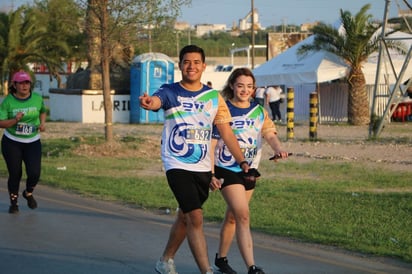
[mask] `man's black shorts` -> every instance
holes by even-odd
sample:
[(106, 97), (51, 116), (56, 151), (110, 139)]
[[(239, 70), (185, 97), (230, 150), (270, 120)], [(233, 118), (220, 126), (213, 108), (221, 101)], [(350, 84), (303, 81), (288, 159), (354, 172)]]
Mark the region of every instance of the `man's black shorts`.
[(209, 186), (211, 179), (211, 172), (198, 172), (190, 171), (179, 169), (171, 169), (166, 172), (168, 183), (179, 205), (179, 208), (185, 213), (189, 212), (193, 210), (202, 208), (203, 203), (207, 200), (209, 193)]

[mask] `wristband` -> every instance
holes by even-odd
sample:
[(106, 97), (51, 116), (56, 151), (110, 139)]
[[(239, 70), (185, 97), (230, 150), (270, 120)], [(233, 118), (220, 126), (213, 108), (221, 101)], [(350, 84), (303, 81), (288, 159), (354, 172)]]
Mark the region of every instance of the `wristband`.
[(211, 176), (214, 177), (215, 177), (215, 173), (211, 173)]
[(247, 161), (243, 161), (239, 163), (239, 167), (242, 168), (242, 165), (246, 163), (247, 164), (249, 163)]

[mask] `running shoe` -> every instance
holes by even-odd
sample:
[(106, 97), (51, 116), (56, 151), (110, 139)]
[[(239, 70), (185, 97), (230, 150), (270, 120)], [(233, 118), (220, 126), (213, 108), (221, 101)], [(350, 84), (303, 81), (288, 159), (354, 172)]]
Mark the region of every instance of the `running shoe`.
[(25, 191), (22, 194), (23, 197), (27, 200), (27, 204), (29, 208), (33, 209), (37, 208), (37, 203), (32, 194), (28, 195), (28, 194), (25, 189)]
[(163, 261), (159, 259), (156, 264), (155, 269), (157, 273), (162, 274), (179, 274), (176, 272), (176, 268), (174, 264), (174, 260), (170, 258), (166, 261)]
[(218, 254), (216, 254), (215, 261), (215, 266), (216, 266), (219, 268), (217, 269), (220, 273), (225, 274), (237, 274), (237, 272), (231, 268), (229, 264), (228, 265), (228, 261), (227, 257), (224, 257), (218, 258)]
[(248, 273), (249, 274), (265, 274), (265, 273), (262, 268), (255, 266), (257, 265), (253, 265), (249, 268)]

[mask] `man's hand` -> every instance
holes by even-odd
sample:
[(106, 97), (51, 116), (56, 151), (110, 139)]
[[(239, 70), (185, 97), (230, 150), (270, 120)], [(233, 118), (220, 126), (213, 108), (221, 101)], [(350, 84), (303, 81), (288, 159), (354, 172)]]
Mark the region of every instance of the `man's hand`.
[(140, 105), (142, 108), (150, 110), (153, 102), (152, 98), (146, 93), (145, 93), (141, 96), (139, 96)]
[(219, 179), (214, 176), (212, 176), (211, 181), (209, 185), (210, 190), (213, 191), (220, 189), (222, 184), (223, 179)]

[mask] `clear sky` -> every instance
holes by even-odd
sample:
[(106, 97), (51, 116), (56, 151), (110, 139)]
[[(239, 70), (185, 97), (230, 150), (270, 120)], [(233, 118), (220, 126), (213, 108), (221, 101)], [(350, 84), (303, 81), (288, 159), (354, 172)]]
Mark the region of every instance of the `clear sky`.
[[(368, 11), (377, 19), (382, 20), (384, 15), (385, 4), (386, 0), (282, 0), (254, 0), (254, 7), (258, 10), (260, 23), (264, 27), (272, 25), (292, 24), (299, 25), (306, 22), (322, 21), (333, 24), (339, 17), (340, 13), (340, 9), (348, 10), (353, 14), (359, 11), (363, 5), (370, 3), (372, 8)], [(246, 16), (251, 9), (252, 0), (192, 0), (192, 6), (182, 8), (183, 15), (181, 16), (180, 20), (188, 22), (192, 25), (196, 24), (209, 23), (217, 24), (222, 23), (232, 27), (234, 21), (237, 25), (239, 20)], [(399, 0), (392, 0), (390, 7), (390, 17), (395, 17), (398, 13), (396, 2), (398, 1), (402, 8), (403, 1)]]
[[(354, 14), (359, 11), (363, 5), (370, 3), (372, 6), (369, 11), (376, 19), (383, 20), (385, 6), (386, 0), (283, 0), (254, 0), (254, 7), (258, 10), (260, 23), (264, 27), (272, 25), (293, 24), (298, 25), (308, 22), (320, 21), (333, 24), (339, 17), (340, 9), (347, 10)], [(182, 7), (182, 15), (178, 21), (185, 21), (192, 25), (209, 23), (212, 24), (226, 24), (229, 28), (234, 24), (238, 24), (240, 19), (244, 18), (251, 9), (252, 0), (192, 0), (192, 5), (188, 7)], [(23, 3), (30, 3), (33, 1), (27, 0), (0, 0), (0, 8), (10, 7), (13, 4), (15, 8)], [(404, 5), (402, 0), (391, 0), (389, 17), (395, 17), (398, 13), (397, 2), (404, 9)]]

